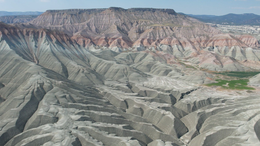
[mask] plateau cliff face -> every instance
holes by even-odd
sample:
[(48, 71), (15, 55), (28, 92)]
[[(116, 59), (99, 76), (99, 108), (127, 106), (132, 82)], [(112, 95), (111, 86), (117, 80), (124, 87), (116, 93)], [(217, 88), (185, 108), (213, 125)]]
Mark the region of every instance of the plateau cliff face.
[[(92, 48), (95, 46), (108, 48), (116, 52), (129, 51), (133, 50), (142, 51), (146, 50), (161, 51), (171, 54), (178, 58), (198, 57), (196, 64), (203, 68), (214, 71), (241, 71), (250, 70), (250, 64), (242, 61), (259, 61), (257, 53), (254, 49), (259, 48), (259, 42), (255, 37), (248, 35), (243, 35), (223, 34), (218, 30), (210, 26), (190, 17), (176, 13), (174, 10), (168, 9), (160, 9), (138, 8), (129, 9), (115, 8), (112, 8), (105, 9), (92, 9), (86, 10), (82, 9), (64, 10), (51, 10), (47, 11), (29, 23), (28, 24), (37, 28), (44, 28), (61, 31), (67, 34), (80, 45), (87, 48)], [(202, 56), (219, 56), (218, 58), (225, 56), (234, 58), (238, 61), (232, 61), (226, 67), (224, 62), (218, 59), (219, 64), (215, 64), (214, 67), (205, 65), (205, 63)], [(206, 55), (208, 54), (205, 50), (209, 51), (211, 49), (203, 49), (206, 48), (213, 48), (219, 48), (214, 51), (225, 52), (212, 55)], [(237, 64), (236, 67), (230, 67), (235, 64)], [(216, 60), (216, 58), (214, 57), (210, 60)], [(253, 51), (249, 50), (253, 47)], [(220, 48), (225, 48), (224, 51)], [(237, 48), (235, 50), (231, 48)], [(241, 51), (237, 53), (236, 51)]]
[[(252, 37), (248, 37), (248, 41), (242, 41), (240, 37), (234, 36), (230, 36), (229, 38), (223, 37), (219, 37), (220, 31), (190, 17), (176, 13), (174, 10), (168, 9), (157, 9), (139, 8), (125, 9), (112, 7), (107, 9), (96, 9), (84, 10), (80, 9), (70, 10), (49, 10), (30, 22), (30, 23), (37, 27), (63, 31), (74, 38), (82, 45), (87, 46), (94, 44), (99, 46), (127, 48), (135, 46), (157, 46), (161, 44), (173, 46), (174, 45), (179, 45), (184, 47), (188, 46), (197, 49), (204, 47), (215, 46), (227, 46), (229, 47), (238, 45), (242, 47), (258, 47), (258, 41)], [(214, 36), (216, 39), (212, 40), (210, 39)]]

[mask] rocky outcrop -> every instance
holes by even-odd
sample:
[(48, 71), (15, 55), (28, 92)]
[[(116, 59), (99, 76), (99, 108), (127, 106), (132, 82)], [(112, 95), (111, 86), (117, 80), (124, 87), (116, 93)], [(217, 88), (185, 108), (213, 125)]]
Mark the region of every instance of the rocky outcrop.
[(224, 34), (214, 28), (195, 19), (177, 13), (173, 10), (169, 9), (151, 9), (141, 8), (125, 9), (112, 7), (107, 9), (82, 9), (60, 10), (49, 10), (27, 24), (19, 27), (29, 27), (44, 28), (61, 31), (68, 35), (74, 41), (80, 45), (91, 50), (102, 49), (109, 49), (117, 52), (132, 51), (159, 51), (167, 54), (169, 58), (175, 58), (184, 59), (189, 62), (198, 67), (212, 71), (246, 71), (258, 69), (257, 65), (259, 61), (259, 54), (257, 50), (259, 43), (257, 39), (249, 35), (242, 35)]
[(175, 45), (179, 45), (183, 47), (189, 47), (199, 49), (203, 47), (216, 46), (227, 46), (256, 47), (259, 45), (257, 40), (248, 36), (242, 36), (224, 35), (218, 30), (210, 26), (190, 17), (176, 13), (173, 9), (162, 9), (140, 8), (125, 9), (112, 7), (107, 9), (91, 9), (53, 10), (47, 11), (29, 23), (37, 27), (63, 31), (78, 41), (81, 45), (88, 46), (94, 44), (100, 46), (126, 48), (137, 46), (157, 46), (161, 44), (173, 46)]

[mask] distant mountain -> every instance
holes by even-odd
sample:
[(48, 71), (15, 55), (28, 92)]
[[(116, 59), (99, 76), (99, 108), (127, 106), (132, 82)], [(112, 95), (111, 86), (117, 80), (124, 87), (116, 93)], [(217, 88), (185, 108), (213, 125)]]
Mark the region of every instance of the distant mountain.
[(0, 16), (0, 20), (1, 22), (10, 24), (15, 23), (26, 23), (36, 18), (37, 17), (39, 16), (37, 15), (15, 15), (13, 16)]
[(185, 14), (187, 15), (194, 18), (199, 19), (201, 21), (208, 23), (224, 24), (233, 25), (260, 25), (260, 15), (258, 15), (250, 13), (245, 13), (247, 14), (229, 14), (221, 16), (207, 15), (197, 15)]
[(180, 13), (178, 14), (187, 15), (194, 18), (199, 19), (209, 19), (214, 17), (218, 17), (215, 15), (196, 15), (190, 14)]
[(232, 37), (224, 35), (223, 38), (220, 31), (195, 19), (188, 16), (176, 13), (173, 9), (133, 8), (131, 9), (111, 8), (106, 9), (82, 9), (60, 10), (49, 10), (31, 21), (27, 24), (32, 25), (36, 28), (43, 28), (65, 32), (80, 44), (84, 46), (91, 46), (92, 44), (100, 46), (126, 48), (137, 46), (144, 46), (148, 47), (151, 46), (155, 47), (161, 44), (173, 46), (178, 45), (185, 47), (188, 46), (192, 46), (197, 49), (214, 46), (226, 46), (230, 47), (234, 46), (253, 47), (257, 47), (256, 38), (248, 37), (250, 43), (245, 44), (245, 42), (236, 37)]
[(0, 11), (0, 16), (6, 16), (21, 15), (40, 15), (44, 12), (31, 11), (25, 12), (14, 12)]

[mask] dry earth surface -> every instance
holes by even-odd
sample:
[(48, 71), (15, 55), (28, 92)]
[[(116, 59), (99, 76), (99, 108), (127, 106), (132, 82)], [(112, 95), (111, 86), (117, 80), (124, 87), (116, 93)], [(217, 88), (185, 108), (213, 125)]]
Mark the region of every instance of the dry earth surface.
[(260, 56), (258, 40), (251, 35), (240, 35), (224, 34), (208, 25), (189, 17), (178, 14), (172, 10), (164, 9), (132, 9), (110, 8), (108, 9), (76, 10), (50, 10), (28, 23), (11, 25), (0, 23), (0, 145), (7, 146), (34, 146), (38, 145), (49, 146), (158, 146), (253, 146), (260, 145), (260, 102), (259, 98), (260, 88), (260, 74), (250, 78), (249, 85), (256, 90), (232, 90), (205, 86), (205, 84), (213, 83), (215, 79), (224, 77), (212, 72), (221, 71), (259, 71), (259, 60)]

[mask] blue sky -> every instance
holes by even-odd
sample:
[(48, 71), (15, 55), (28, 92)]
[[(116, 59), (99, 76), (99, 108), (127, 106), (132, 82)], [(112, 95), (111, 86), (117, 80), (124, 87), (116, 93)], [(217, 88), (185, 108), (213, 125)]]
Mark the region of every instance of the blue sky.
[(43, 12), (50, 9), (64, 9), (81, 8), (79, 9), (98, 8), (118, 7), (127, 8), (140, 7), (165, 8), (169, 8), (173, 9), (177, 12), (182, 12), (188, 14), (197, 14), (218, 15), (222, 15), (230, 13), (242, 14), (243, 13), (251, 13), (260, 14), (260, 0), (0, 0), (0, 11), (41, 11)]

